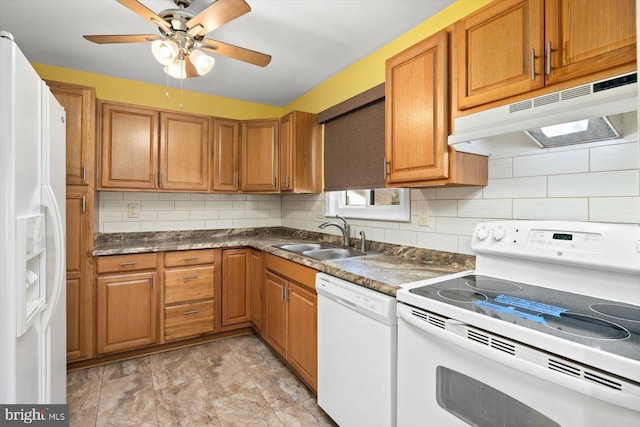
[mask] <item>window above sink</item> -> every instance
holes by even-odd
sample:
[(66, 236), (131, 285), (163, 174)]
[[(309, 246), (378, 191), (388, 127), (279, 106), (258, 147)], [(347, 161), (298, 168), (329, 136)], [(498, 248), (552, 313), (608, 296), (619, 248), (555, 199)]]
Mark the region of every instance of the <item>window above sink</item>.
[(335, 191), (326, 192), (326, 216), (331, 216), (340, 215), (349, 218), (390, 221), (397, 221), (410, 222), (410, 190), (398, 188), (384, 188), (382, 189), (371, 189)]

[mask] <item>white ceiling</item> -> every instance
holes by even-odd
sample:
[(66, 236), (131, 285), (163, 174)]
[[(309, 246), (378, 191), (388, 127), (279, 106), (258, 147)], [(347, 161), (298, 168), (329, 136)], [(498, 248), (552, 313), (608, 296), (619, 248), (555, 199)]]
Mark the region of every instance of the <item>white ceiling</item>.
[[(271, 63), (264, 68), (217, 55), (214, 69), (205, 76), (184, 80), (183, 89), (192, 91), (278, 106), (286, 105), (329, 77), (396, 38), (454, 2), (456, 0), (246, 0), (252, 11), (209, 33), (208, 38), (273, 55)], [(161, 85), (166, 85), (166, 76), (151, 54), (150, 43), (98, 45), (83, 39), (83, 34), (156, 34), (156, 27), (114, 0), (0, 0), (0, 29), (12, 33), (16, 42), (31, 62), (40, 63)], [(172, 0), (140, 0), (146, 7), (157, 13), (163, 10), (176, 8)], [(211, 4), (213, 0), (195, 0), (188, 10), (196, 14)], [(179, 87), (179, 81), (170, 78), (171, 87)]]

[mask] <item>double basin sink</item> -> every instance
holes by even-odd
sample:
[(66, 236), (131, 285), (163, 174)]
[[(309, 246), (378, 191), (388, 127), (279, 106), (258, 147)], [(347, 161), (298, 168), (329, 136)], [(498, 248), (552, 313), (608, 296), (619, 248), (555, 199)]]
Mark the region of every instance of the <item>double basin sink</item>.
[(275, 247), (292, 252), (296, 253), (321, 261), (328, 261), (355, 257), (366, 256), (366, 253), (349, 247), (337, 247), (333, 245), (322, 243), (298, 243), (296, 244), (292, 244), (274, 245)]

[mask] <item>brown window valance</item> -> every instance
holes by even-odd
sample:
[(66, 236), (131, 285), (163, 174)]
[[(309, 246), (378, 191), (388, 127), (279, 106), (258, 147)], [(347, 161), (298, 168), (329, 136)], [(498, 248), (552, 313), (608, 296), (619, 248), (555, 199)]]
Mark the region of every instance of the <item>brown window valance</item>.
[(325, 191), (352, 189), (384, 188), (385, 184), (384, 157), (385, 118), (384, 83), (370, 89), (318, 114), (318, 121), (325, 124), (324, 135), (324, 173)]

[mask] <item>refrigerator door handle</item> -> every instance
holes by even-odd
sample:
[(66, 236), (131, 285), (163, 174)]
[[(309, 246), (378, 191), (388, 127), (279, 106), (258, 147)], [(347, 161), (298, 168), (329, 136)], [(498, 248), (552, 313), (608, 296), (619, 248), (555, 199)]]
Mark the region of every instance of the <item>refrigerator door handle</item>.
[(57, 306), (63, 285), (65, 263), (64, 254), (64, 225), (62, 222), (60, 211), (53, 189), (50, 185), (46, 184), (42, 186), (43, 191), (42, 196), (42, 203), (47, 208), (51, 215), (52, 222), (54, 227), (54, 251), (56, 258), (52, 297), (42, 314), (41, 322), (41, 327), (43, 331), (47, 329)]

